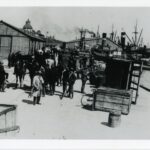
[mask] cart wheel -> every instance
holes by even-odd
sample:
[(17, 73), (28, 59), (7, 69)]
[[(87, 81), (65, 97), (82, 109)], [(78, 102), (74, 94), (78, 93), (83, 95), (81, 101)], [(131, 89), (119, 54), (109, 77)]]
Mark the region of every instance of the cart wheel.
[(93, 99), (92, 101), (93, 98), (86, 95), (83, 95), (81, 99), (81, 104), (84, 108), (85, 107), (93, 109), (92, 108)]
[(81, 104), (84, 108), (85, 107), (84, 102), (83, 103), (85, 96), (86, 95), (82, 95), (81, 100)]

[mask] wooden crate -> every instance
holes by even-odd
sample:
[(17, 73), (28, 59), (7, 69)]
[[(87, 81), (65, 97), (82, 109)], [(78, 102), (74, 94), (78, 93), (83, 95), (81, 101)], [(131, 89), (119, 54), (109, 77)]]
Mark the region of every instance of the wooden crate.
[(121, 111), (121, 113), (126, 115), (129, 114), (130, 110), (132, 96), (132, 92), (130, 90), (126, 91), (128, 90), (120, 90), (111, 88), (101, 87), (97, 89), (94, 94), (94, 98), (93, 107), (94, 109), (108, 112), (111, 112), (115, 110), (116, 111)]

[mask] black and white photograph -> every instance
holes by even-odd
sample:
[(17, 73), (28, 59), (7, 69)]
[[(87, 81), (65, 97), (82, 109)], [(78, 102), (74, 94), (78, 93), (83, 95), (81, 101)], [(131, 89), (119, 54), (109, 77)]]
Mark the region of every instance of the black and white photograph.
[(0, 7), (0, 139), (20, 139), (77, 140), (144, 140), (150, 140), (150, 35), (150, 7), (70, 7), (53, 7), (49, 6), (41, 7), (35, 7)]

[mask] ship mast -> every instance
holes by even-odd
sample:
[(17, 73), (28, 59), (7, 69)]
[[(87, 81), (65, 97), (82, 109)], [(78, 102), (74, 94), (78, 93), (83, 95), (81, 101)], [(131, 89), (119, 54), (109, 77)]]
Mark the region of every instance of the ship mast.
[(99, 31), (99, 26), (98, 24), (97, 34), (97, 38), (101, 37), (100, 36)]
[(112, 23), (112, 31), (110, 35), (110, 38), (113, 42), (114, 40), (114, 25)]
[(126, 36), (132, 45), (132, 41), (127, 34), (126, 32)]
[(80, 32), (80, 39), (81, 37), (80, 42), (80, 47), (82, 51), (85, 47), (85, 38), (86, 30), (84, 30), (83, 28), (79, 30)]
[(139, 46), (139, 44), (141, 37), (143, 31), (143, 27), (140, 33), (140, 35), (137, 42), (137, 46)]
[(135, 37), (134, 41), (135, 49), (137, 49), (137, 33), (138, 35), (137, 26), (137, 21), (136, 19), (135, 31), (133, 33)]

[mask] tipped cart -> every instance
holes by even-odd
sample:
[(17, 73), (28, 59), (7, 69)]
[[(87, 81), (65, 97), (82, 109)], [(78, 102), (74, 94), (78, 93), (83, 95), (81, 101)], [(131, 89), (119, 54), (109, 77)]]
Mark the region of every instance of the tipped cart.
[[(142, 73), (142, 63), (138, 63), (138, 64), (137, 68), (134, 61), (133, 61), (121, 59), (109, 59), (105, 61), (106, 63), (106, 68), (104, 73), (105, 75), (104, 80), (105, 82), (99, 87), (94, 90), (93, 95), (92, 110), (98, 110), (102, 111), (109, 112), (109, 116), (108, 123), (110, 127), (115, 127), (119, 125), (121, 121), (121, 115), (128, 115), (130, 111), (131, 105), (131, 103), (136, 103), (137, 101), (138, 95), (138, 91), (141, 73)], [(137, 79), (135, 81), (135, 68), (136, 70), (136, 77)], [(133, 88), (133, 84), (136, 84), (136, 88)], [(135, 93), (135, 95), (133, 98), (133, 93)]]

